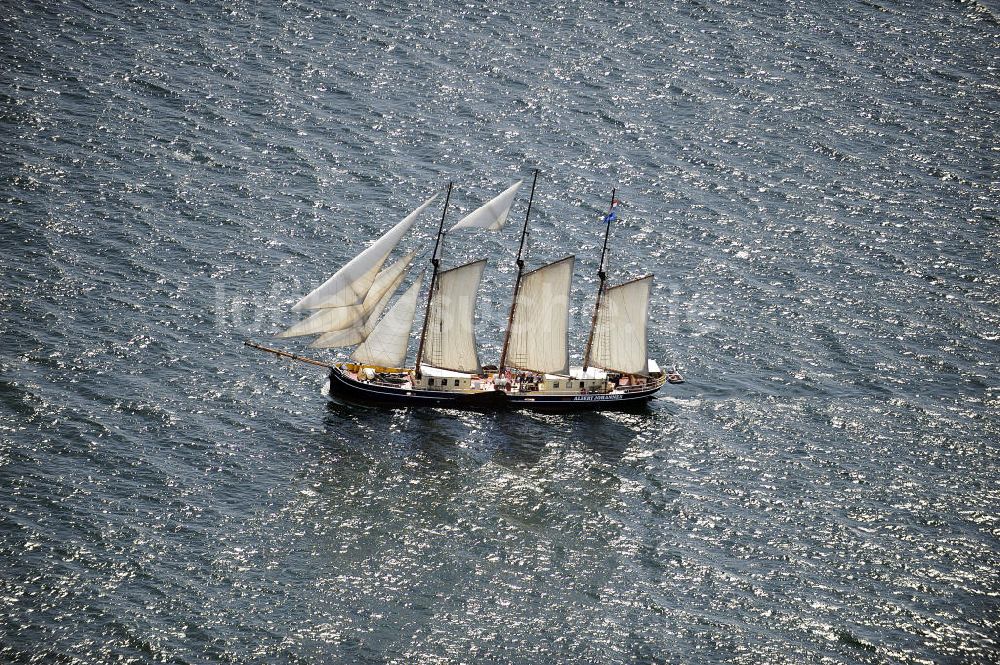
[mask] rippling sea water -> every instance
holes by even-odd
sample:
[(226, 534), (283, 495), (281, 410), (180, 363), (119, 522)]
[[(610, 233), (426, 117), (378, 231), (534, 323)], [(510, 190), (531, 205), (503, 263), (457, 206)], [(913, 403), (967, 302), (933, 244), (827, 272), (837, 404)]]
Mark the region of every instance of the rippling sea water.
[[(968, 2), (669, 2), (420, 4), (13, 2), (0, 17), (3, 176), (0, 195), (0, 660), (20, 662), (170, 661), (667, 662), (988, 662), (998, 657), (998, 419), (1000, 28), (995, 4)], [(454, 219), (535, 166), (541, 168), (529, 264), (577, 253), (572, 340), (579, 358), (595, 287), (601, 212), (614, 185), (626, 203), (611, 244), (614, 280), (655, 272), (650, 351), (688, 376), (641, 413), (555, 416), (368, 409), (327, 401), (322, 372), (244, 350), (243, 338), (265, 339), (291, 321), (290, 305), (435, 189), (455, 179)], [(479, 326), (483, 359), (496, 358), (512, 279), (517, 223), (500, 235), (449, 238), (447, 262), (489, 255)]]

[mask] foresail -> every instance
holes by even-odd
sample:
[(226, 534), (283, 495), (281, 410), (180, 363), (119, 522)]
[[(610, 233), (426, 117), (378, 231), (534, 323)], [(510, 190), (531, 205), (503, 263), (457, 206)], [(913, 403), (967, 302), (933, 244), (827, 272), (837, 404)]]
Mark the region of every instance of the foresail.
[(360, 304), (369, 292), (381, 266), (385, 261), (389, 253), (394, 249), (422, 211), (428, 207), (438, 196), (435, 194), (347, 264), (320, 286), (300, 300), (291, 310), (300, 311), (311, 309), (342, 307)]
[(371, 312), (377, 303), (388, 293), (394, 292), (408, 272), (413, 260), (419, 251), (415, 249), (409, 252), (390, 266), (377, 275), (369, 291), (362, 302), (362, 306), (367, 312)]
[(521, 277), (508, 339), (506, 366), (543, 373), (568, 375), (569, 368), (568, 345), (568, 332), (571, 283), (575, 258), (570, 256), (525, 274)]
[(382, 298), (396, 290), (405, 277), (418, 250), (413, 250), (377, 275), (374, 279), (371, 287), (361, 304), (342, 307), (326, 307), (319, 309), (309, 316), (276, 336), (284, 338), (328, 333), (347, 329), (364, 323)]
[(322, 334), (310, 343), (308, 346), (312, 348), (340, 348), (354, 346), (363, 342), (366, 336), (365, 328), (367, 324), (363, 323), (340, 330)]
[(313, 335), (340, 330), (350, 327), (360, 320), (364, 314), (362, 304), (343, 307), (332, 307), (320, 309), (277, 335), (278, 338), (286, 338)]
[[(308, 345), (313, 348), (336, 348), (356, 345), (362, 342), (371, 332), (385, 308), (409, 272), (409, 266), (405, 266), (405, 270), (396, 277), (379, 300), (371, 305), (370, 312), (348, 327), (325, 333)], [(361, 307), (366, 310), (369, 306), (367, 298), (365, 302)]]
[(388, 312), (374, 327), (369, 335), (354, 351), (351, 357), (357, 362), (389, 368), (400, 368), (405, 362), (407, 348), (415, 314), (418, 296), (422, 281), (422, 276), (417, 279)]
[(449, 232), (464, 228), (485, 228), (489, 230), (498, 230), (504, 225), (516, 194), (524, 180), (519, 180), (493, 199), (464, 217), (451, 228)]
[(648, 304), (653, 275), (649, 275), (608, 289), (604, 292), (594, 326), (590, 357), (584, 361), (586, 365), (632, 374), (647, 374), (647, 328)]
[(477, 292), (486, 262), (484, 259), (439, 273), (430, 305), (423, 350), (422, 363), (442, 368), (461, 372), (480, 373), (481, 369), (475, 339), (474, 322)]

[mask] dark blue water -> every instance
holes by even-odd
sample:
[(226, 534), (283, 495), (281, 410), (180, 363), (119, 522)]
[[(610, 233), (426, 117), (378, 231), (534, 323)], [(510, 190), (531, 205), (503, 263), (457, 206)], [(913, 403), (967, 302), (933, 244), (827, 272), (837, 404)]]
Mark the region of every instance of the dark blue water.
[[(0, 660), (22, 662), (387, 662), (988, 662), (998, 657), (1000, 401), (1000, 175), (1000, 25), (995, 4), (970, 2), (730, 2), (529, 3), (492, 8), (432, 4), (14, 2), (3, 5), (0, 58)], [(454, 179), (453, 220), (535, 167), (541, 168), (529, 265), (577, 253), (572, 342), (578, 359), (594, 295), (603, 209), (614, 186), (625, 201), (611, 244), (614, 281), (655, 272), (650, 352), (689, 377), (640, 413), (554, 416), (365, 409), (327, 401), (322, 372), (244, 349), (294, 321), (289, 306), (433, 191)], [(484, 362), (497, 358), (512, 280), (517, 222), (500, 234), (449, 238), (447, 263), (488, 255), (479, 335)], [(436, 222), (429, 213), (419, 233), (429, 239)]]

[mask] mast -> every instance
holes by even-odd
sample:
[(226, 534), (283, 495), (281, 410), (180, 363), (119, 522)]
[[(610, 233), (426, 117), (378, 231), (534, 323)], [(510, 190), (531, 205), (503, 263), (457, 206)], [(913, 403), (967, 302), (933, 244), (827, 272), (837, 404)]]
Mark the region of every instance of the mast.
[(453, 183), (449, 181), (445, 203), (441, 218), (432, 256), (433, 271), (428, 293), (423, 324), (415, 362), (415, 370), (417, 379), (421, 377), (421, 363), (424, 344), (429, 318), (431, 303), (439, 272), (440, 260), (438, 253), (444, 234), (443, 226), (450, 199)]
[(497, 371), (498, 374), (502, 372), (505, 366), (511, 332), (517, 300), (520, 288), (524, 264), (522, 255), (527, 233), (528, 225), (533, 198), (539, 170), (535, 168), (532, 186), (521, 236), (516, 263), (518, 268), (509, 316), (501, 354)]
[(598, 273), (600, 282), (593, 316), (583, 361), (583, 371), (585, 374), (589, 366), (591, 352), (596, 325), (602, 299), (606, 286), (606, 273), (604, 269), (606, 255), (611, 225), (613, 218), (611, 214), (614, 208), (616, 200), (616, 188), (613, 188), (609, 213), (605, 216), (606, 230)]

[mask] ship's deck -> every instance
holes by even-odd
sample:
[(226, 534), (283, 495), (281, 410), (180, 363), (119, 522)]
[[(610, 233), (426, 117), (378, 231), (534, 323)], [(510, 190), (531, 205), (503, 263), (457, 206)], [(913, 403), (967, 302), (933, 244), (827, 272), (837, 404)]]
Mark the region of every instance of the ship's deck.
[(425, 367), (423, 373), (436, 378), (464, 378), (470, 381), (469, 387), (457, 388), (447, 385), (415, 385), (412, 369), (395, 368), (372, 372), (373, 376), (366, 376), (365, 370), (374, 368), (357, 367), (354, 371), (346, 364), (338, 367), (347, 377), (360, 383), (406, 391), (418, 390), (422, 391), (469, 395), (498, 391), (502, 391), (509, 395), (531, 395), (568, 396), (584, 394), (606, 395), (611, 394), (629, 394), (646, 391), (653, 387), (660, 387), (667, 381), (665, 376), (651, 377), (623, 376), (624, 382), (606, 382), (604, 390), (571, 389), (546, 387), (543, 382), (547, 378), (567, 379), (570, 383), (582, 375), (571, 377), (525, 373), (520, 373), (520, 378), (507, 379), (491, 373), (483, 376)]

